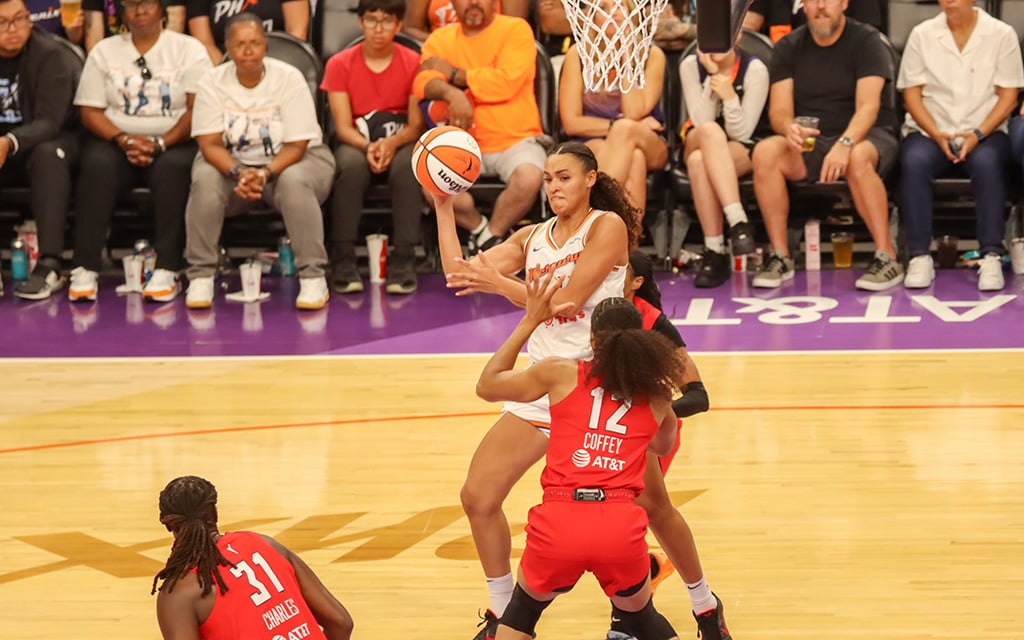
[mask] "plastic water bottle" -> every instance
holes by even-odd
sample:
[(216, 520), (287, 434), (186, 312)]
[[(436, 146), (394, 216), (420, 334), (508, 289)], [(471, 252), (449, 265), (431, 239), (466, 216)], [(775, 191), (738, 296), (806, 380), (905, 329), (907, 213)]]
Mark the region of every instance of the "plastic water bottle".
[(16, 238), (12, 241), (11, 248), (11, 262), (12, 278), (18, 281), (28, 279), (29, 271), (28, 261), (29, 263), (28, 252), (25, 244), (20, 238)]
[(294, 276), (295, 272), (294, 255), (290, 238), (286, 236), (281, 238), (278, 249), (278, 255), (279, 269), (282, 276)]
[(143, 258), (143, 272), (142, 276), (144, 284), (150, 279), (155, 269), (157, 255), (155, 249), (153, 249), (148, 240), (142, 239), (136, 241), (134, 245), (134, 254)]

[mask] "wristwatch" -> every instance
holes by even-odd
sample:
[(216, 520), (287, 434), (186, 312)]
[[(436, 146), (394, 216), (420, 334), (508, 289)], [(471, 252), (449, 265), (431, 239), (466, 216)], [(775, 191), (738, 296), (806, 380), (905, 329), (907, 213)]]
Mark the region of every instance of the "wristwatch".
[(236, 181), (240, 180), (239, 179), (239, 173), (242, 167), (240, 164), (237, 164), (231, 168), (228, 173), (229, 177)]
[(976, 136), (979, 143), (984, 140), (986, 136), (985, 135), (980, 129), (976, 128), (972, 131)]
[(843, 136), (838, 139), (838, 142), (844, 146), (848, 147), (852, 147), (854, 145), (854, 141), (850, 137), (846, 136)]

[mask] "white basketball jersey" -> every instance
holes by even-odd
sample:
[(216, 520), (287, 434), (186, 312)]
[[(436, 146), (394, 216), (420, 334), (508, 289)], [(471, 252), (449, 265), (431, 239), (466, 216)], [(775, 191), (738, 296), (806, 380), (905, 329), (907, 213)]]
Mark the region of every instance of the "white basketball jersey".
[[(598, 302), (610, 297), (622, 297), (626, 274), (626, 265), (615, 265), (574, 317), (569, 318), (556, 316), (535, 329), (527, 344), (530, 364), (551, 356), (580, 360), (586, 360), (593, 357), (590, 341), (591, 315)], [(545, 275), (553, 270), (558, 275), (563, 276), (563, 287), (567, 284), (585, 245), (585, 240), (595, 220), (604, 215), (616, 215), (610, 212), (591, 210), (587, 218), (574, 233), (562, 246), (558, 246), (553, 238), (553, 230), (557, 218), (553, 218), (535, 226), (525, 244), (525, 267), (527, 278)]]

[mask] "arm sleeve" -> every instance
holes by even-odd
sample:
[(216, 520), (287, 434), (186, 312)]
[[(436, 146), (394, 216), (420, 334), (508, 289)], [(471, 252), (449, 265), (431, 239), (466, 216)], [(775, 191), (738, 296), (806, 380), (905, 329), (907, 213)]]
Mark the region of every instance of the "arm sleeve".
[(88, 56), (82, 72), (74, 100), (76, 106), (92, 107), (105, 109), (109, 106), (106, 94), (106, 73), (102, 67), (107, 66), (101, 60), (102, 55), (100, 46), (98, 44)]
[(684, 101), (688, 117), (694, 126), (713, 121), (717, 114), (719, 102), (718, 98), (711, 92), (707, 81), (701, 85), (699, 77), (697, 56), (688, 56), (680, 66), (680, 79)]
[(322, 135), (317, 118), (315, 104), (305, 79), (296, 68), (288, 66), (287, 97), (282, 101), (281, 108), (283, 130), (282, 135), (282, 142), (311, 141), (320, 140)]
[(38, 89), (33, 104), (33, 111), (29, 122), (15, 128), (10, 132), (17, 140), (18, 154), (28, 150), (42, 142), (55, 138), (67, 117), (71, 105), (72, 93), (72, 74), (59, 51), (54, 49), (46, 52), (41, 59), (36, 75)]
[(677, 347), (685, 347), (686, 345), (678, 331), (666, 315), (662, 314), (655, 321), (651, 329), (656, 331), (664, 336)]
[(197, 86), (192, 115), (191, 133), (193, 137), (215, 133), (222, 133), (224, 129), (223, 106), (214, 88), (217, 69), (209, 71), (202, 77)]
[[(429, 34), (421, 49), (421, 60), (426, 60), (433, 57), (448, 59), (447, 50), (454, 48), (445, 45), (451, 44), (450, 40), (454, 37), (453, 29), (443, 28)], [(425, 88), (428, 83), (435, 78), (448, 81), (441, 72), (434, 70), (423, 70), (416, 74), (413, 84), (413, 93), (421, 100), (425, 99)]]
[(996, 62), (995, 86), (1006, 88), (1024, 87), (1024, 66), (1021, 55), (1019, 42), (1012, 28), (1003, 28), (998, 55)]
[(914, 28), (910, 34), (901, 59), (897, 82), (898, 90), (924, 85), (926, 81), (926, 72), (923, 58), (920, 49), (920, 32), (919, 28)]
[(532, 32), (526, 22), (520, 19), (516, 19), (506, 38), (496, 46), (493, 66), (472, 68), (466, 70), (467, 85), (477, 103), (500, 103), (505, 102), (517, 95), (532, 83), (536, 72), (536, 53)]
[(776, 44), (772, 54), (771, 65), (769, 69), (770, 81), (773, 84), (780, 81), (792, 78), (794, 73), (795, 51), (795, 38), (791, 35), (780, 40)]
[(767, 69), (763, 62), (757, 59), (749, 61), (743, 82), (744, 92), (742, 102), (739, 98), (723, 102), (723, 109), (726, 132), (730, 139), (740, 141), (746, 141), (750, 140), (760, 120), (768, 95), (769, 86)]
[(860, 44), (857, 48), (859, 54), (855, 58), (856, 79), (875, 76), (893, 81), (890, 54), (882, 41), (879, 33), (871, 27), (864, 27), (864, 32), (861, 37)]

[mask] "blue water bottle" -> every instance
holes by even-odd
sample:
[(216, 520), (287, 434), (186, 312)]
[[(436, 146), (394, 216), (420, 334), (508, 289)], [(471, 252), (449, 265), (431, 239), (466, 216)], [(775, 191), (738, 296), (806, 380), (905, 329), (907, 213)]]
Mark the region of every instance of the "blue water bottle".
[(278, 249), (278, 255), (279, 269), (282, 276), (294, 276), (295, 272), (294, 255), (290, 238), (286, 236), (281, 238)]
[(12, 241), (11, 248), (11, 262), (12, 278), (17, 281), (26, 280), (29, 274), (28, 263), (28, 252), (25, 244), (20, 238), (16, 238)]

